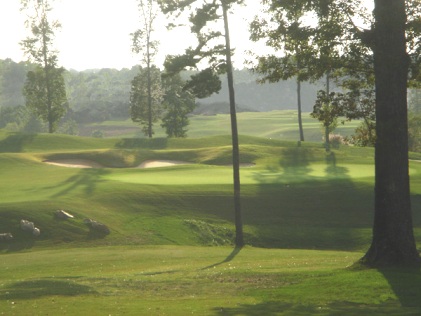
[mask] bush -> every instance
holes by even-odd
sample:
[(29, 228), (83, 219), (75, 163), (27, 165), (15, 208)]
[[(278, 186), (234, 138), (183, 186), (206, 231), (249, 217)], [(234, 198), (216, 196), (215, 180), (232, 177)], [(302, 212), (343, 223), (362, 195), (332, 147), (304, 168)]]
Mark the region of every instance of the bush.
[(362, 123), (360, 126), (356, 128), (355, 133), (355, 134), (351, 136), (348, 140), (350, 144), (352, 144), (356, 146), (365, 147), (373, 147), (375, 144), (376, 139), (375, 126), (375, 122), (370, 122), (369, 128), (366, 123)]
[(103, 138), (104, 136), (103, 132), (100, 130), (94, 130), (93, 132), (92, 130), (91, 136), (97, 138)]
[(347, 143), (344, 137), (339, 134), (330, 134), (329, 137), (329, 141), (332, 147), (333, 148), (337, 149), (341, 146), (339, 145), (346, 145)]

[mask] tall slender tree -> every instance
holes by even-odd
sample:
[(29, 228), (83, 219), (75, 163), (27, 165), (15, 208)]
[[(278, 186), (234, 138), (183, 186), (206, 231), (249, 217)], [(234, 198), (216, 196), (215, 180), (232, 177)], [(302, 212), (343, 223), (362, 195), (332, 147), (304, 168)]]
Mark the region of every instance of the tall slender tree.
[[(146, 69), (147, 85), (147, 106), (146, 111), (138, 112), (147, 117), (138, 118), (147, 122), (147, 127), (146, 134), (150, 139), (153, 135), (153, 124), (155, 120), (154, 115), (160, 111), (154, 111), (153, 106), (158, 104), (153, 102), (153, 96), (154, 92), (152, 88), (156, 87), (152, 81), (152, 71), (154, 58), (156, 55), (159, 42), (153, 39), (154, 25), (159, 13), (159, 7), (155, 0), (138, 0), (138, 8), (140, 15), (140, 19), (141, 27), (132, 34), (132, 51), (141, 55), (141, 66)], [(138, 75), (132, 82), (132, 86), (140, 82)], [(136, 108), (136, 104), (132, 102), (131, 109)], [(141, 99), (131, 98), (131, 101), (136, 101)]]
[[(190, 78), (185, 85), (185, 89), (189, 89), (197, 98), (204, 98), (220, 90), (221, 86), (219, 75), (223, 74), (227, 75), (229, 95), (231, 126), (234, 193), (235, 223), (236, 230), (235, 247), (242, 247), (244, 243), (241, 208), (240, 175), (240, 157), (234, 86), (233, 69), (231, 57), (232, 53), (230, 39), (228, 12), (234, 4), (241, 4), (244, 0), (160, 0), (161, 7), (165, 13), (179, 17), (187, 8), (190, 13), (189, 19), (191, 32), (196, 36), (197, 46), (186, 49), (183, 55), (168, 57), (165, 63), (166, 70), (169, 74), (176, 73), (188, 68), (197, 69), (201, 66), (205, 67)], [(218, 23), (222, 21), (223, 25)]]
[(153, 66), (148, 69), (144, 68), (139, 68), (139, 74), (135, 76), (132, 82), (130, 93), (130, 113), (132, 121), (140, 123), (143, 132), (148, 138), (152, 137), (154, 133), (153, 124), (157, 122), (161, 116), (162, 112), (162, 108), (163, 94), (161, 80), (161, 73), (159, 69)]
[(406, 49), (405, 27), (406, 23), (405, 0), (375, 0), (374, 16), (375, 20), (374, 28), (371, 33), (373, 46), (376, 95), (376, 127), (377, 139), (375, 149), (375, 209), (372, 244), (361, 261), (367, 265), (376, 267), (389, 266), (407, 266), (420, 267), (420, 258), (416, 246), (413, 231), (410, 198), (408, 155), (407, 93), (409, 59)]
[(58, 53), (53, 47), (53, 42), (55, 33), (61, 26), (59, 22), (50, 20), (49, 14), (52, 10), (52, 4), (53, 0), (21, 0), (22, 10), (26, 12), (27, 18), (26, 25), (32, 35), (21, 42), (22, 48), (28, 59), (37, 66), (34, 70), (28, 72), (26, 81), (24, 87), (24, 95), (26, 100), (26, 104), (35, 114), (48, 123), (48, 129), (49, 133), (53, 133), (57, 126), (58, 121), (63, 117), (67, 110), (67, 99), (65, 85), (63, 75), (64, 69), (58, 66)]

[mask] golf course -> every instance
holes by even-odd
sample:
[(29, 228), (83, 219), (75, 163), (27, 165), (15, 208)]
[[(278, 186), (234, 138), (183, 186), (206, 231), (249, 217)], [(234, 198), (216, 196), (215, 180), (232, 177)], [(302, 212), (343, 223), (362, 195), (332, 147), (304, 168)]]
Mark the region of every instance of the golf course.
[[(25, 134), (0, 130), (0, 233), (12, 233), (13, 240), (0, 240), (0, 315), (324, 315), (421, 315), (421, 275), (419, 271), (388, 269), (368, 269), (356, 264), (371, 244), (374, 202), (374, 148), (341, 145), (328, 152), (323, 148), (320, 124), (306, 115), (304, 121), (305, 142), (299, 142), (295, 110), (260, 113), (239, 113), (241, 200), (245, 247), (237, 250), (234, 246), (234, 212), (231, 143), (229, 132), (229, 115), (192, 117), (187, 138), (167, 138), (158, 130), (154, 138), (135, 138), (136, 131), (127, 129), (129, 122), (106, 122), (93, 128), (107, 132), (121, 130), (126, 133), (99, 138), (51, 134)], [(411, 195), (415, 238), (419, 249), (421, 244), (421, 154), (410, 152)], [(359, 123), (353, 122), (339, 126), (335, 133), (350, 135)], [(21, 219), (32, 222), (40, 231), (39, 237), (21, 228)], [(98, 222), (107, 227), (107, 232), (94, 230), (87, 220)], [(57, 218), (57, 210), (63, 210), (72, 217)]]

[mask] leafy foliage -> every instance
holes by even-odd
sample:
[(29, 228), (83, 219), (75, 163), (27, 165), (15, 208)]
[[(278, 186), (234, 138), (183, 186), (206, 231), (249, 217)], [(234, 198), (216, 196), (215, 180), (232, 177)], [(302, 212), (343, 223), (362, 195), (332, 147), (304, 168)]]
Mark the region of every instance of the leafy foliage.
[(52, 9), (49, 0), (40, 1), (36, 0), (22, 0), (22, 10), (26, 10), (28, 17), (26, 24), (31, 31), (32, 35), (21, 42), (22, 47), (25, 53), (33, 63), (37, 66), (35, 70), (28, 72), (24, 90), (24, 94), (26, 101), (26, 105), (48, 124), (50, 133), (54, 132), (60, 119), (67, 112), (67, 99), (63, 76), (64, 69), (57, 66), (57, 53), (53, 48), (54, 31), (62, 25), (57, 21), (50, 21), (48, 14)]
[(165, 113), (163, 117), (161, 126), (165, 128), (166, 132), (169, 137), (186, 137), (187, 132), (186, 128), (189, 123), (188, 117), (187, 115), (193, 111), (196, 106), (194, 96), (189, 92), (183, 89), (184, 83), (179, 75), (175, 75), (170, 77), (165, 77), (163, 80), (164, 93), (163, 100), (163, 106), (165, 110)]
[(24, 95), (26, 99), (26, 106), (45, 122), (48, 122), (52, 131), (56, 130), (59, 120), (63, 117), (67, 110), (67, 101), (65, 85), (62, 73), (65, 71), (61, 68), (52, 68), (46, 71), (38, 66), (35, 70), (27, 73), (27, 79), (24, 88)]
[(130, 95), (130, 111), (131, 117), (134, 122), (139, 122), (145, 135), (150, 136), (153, 131), (152, 127), (153, 123), (157, 122), (162, 112), (162, 106), (161, 106), (163, 94), (161, 83), (161, 74), (159, 69), (155, 67), (151, 67), (151, 85), (150, 89), (151, 93), (150, 97), (151, 105), (149, 107), (148, 80), (147, 69), (141, 67), (139, 73), (133, 80)]
[(409, 114), (408, 125), (409, 147), (410, 152), (411, 151), (418, 152), (421, 152), (421, 115), (419, 114)]

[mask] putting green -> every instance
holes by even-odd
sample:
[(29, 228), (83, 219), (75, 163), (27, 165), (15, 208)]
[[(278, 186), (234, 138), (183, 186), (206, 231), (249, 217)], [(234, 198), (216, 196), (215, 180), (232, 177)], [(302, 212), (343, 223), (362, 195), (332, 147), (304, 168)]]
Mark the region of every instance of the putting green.
[[(190, 166), (182, 166), (163, 168), (152, 170), (141, 170), (137, 169), (123, 170), (114, 170), (110, 173), (103, 176), (106, 180), (118, 181), (128, 183), (165, 185), (226, 184), (232, 183), (232, 168), (228, 167), (199, 165)], [(263, 169), (258, 167), (245, 168), (241, 168), (240, 172), (241, 178), (241, 183), (246, 184), (269, 183), (300, 182), (306, 180), (325, 178), (347, 179), (368, 178), (374, 178), (374, 169), (373, 165), (359, 164), (343, 164), (335, 166), (323, 164), (310, 164), (302, 167), (293, 167), (284, 169), (280, 167)]]

